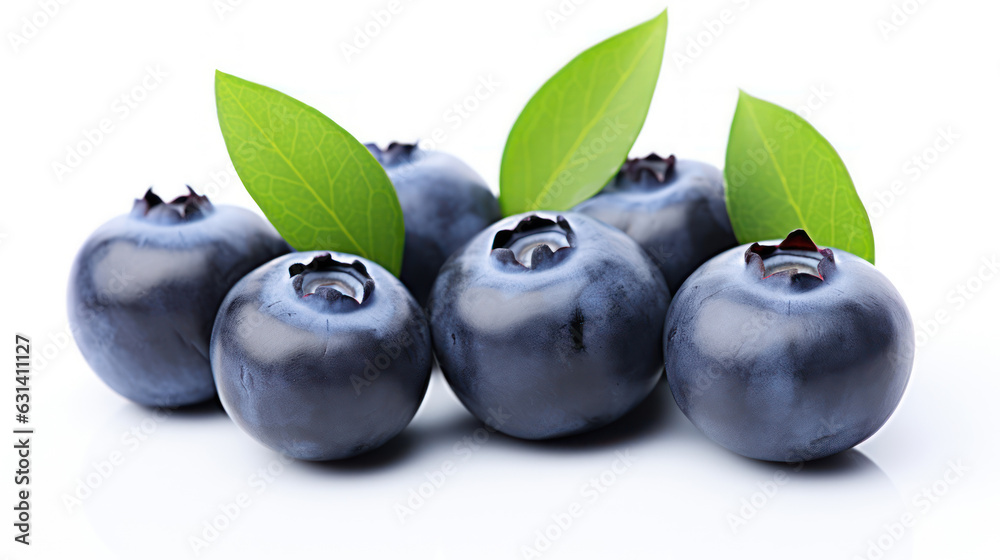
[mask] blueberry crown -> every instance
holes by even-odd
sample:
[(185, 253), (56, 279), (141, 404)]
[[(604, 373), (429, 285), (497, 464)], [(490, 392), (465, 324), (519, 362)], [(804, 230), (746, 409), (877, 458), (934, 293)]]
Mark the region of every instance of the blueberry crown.
[(214, 212), (214, 207), (206, 196), (199, 195), (188, 185), (188, 194), (180, 196), (168, 203), (164, 201), (149, 188), (143, 197), (135, 200), (131, 213), (132, 216), (151, 222), (167, 224), (190, 222), (201, 219)]
[(329, 252), (315, 256), (308, 264), (296, 263), (288, 267), (293, 288), (299, 297), (313, 301), (319, 301), (329, 305), (338, 306), (344, 305), (354, 309), (369, 300), (375, 289), (375, 283), (362, 261), (356, 260), (348, 264), (334, 259)]
[(381, 149), (377, 144), (371, 143), (364, 144), (383, 166), (392, 166), (404, 163), (409, 162), (413, 154), (418, 148), (417, 144), (412, 144), (395, 142), (391, 142), (385, 149)]
[(664, 184), (672, 176), (676, 162), (676, 157), (673, 155), (664, 158), (655, 153), (651, 153), (644, 158), (639, 158), (629, 159), (622, 167), (618, 174), (623, 175), (632, 182), (637, 183), (641, 182), (644, 174), (648, 174), (655, 179), (657, 183)]
[(555, 221), (532, 214), (520, 220), (514, 228), (498, 231), (494, 237), (491, 254), (501, 265), (517, 270), (541, 270), (549, 268), (562, 261), (576, 245), (576, 235), (567, 220), (562, 216), (557, 216)]
[(819, 248), (803, 229), (793, 230), (778, 246), (754, 243), (746, 250), (744, 257), (749, 272), (762, 280), (788, 283), (796, 287), (804, 289), (820, 284), (837, 272), (833, 251), (828, 248)]

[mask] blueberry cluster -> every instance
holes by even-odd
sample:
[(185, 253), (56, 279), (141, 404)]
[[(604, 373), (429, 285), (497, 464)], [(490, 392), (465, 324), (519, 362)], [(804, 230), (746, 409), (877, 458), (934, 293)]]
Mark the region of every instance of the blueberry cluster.
[(408, 425), (424, 398), (435, 356), (449, 385), (466, 408), (479, 419), (506, 418), (496, 430), (522, 439), (548, 439), (592, 431), (617, 420), (647, 398), (664, 372), (679, 408), (710, 438), (743, 456), (774, 461), (812, 460), (846, 450), (874, 434), (900, 401), (913, 361), (913, 325), (900, 295), (872, 265), (848, 252), (817, 247), (803, 230), (781, 241), (738, 246), (726, 210), (721, 171), (707, 164), (652, 155), (628, 162), (600, 193), (568, 212), (539, 211), (501, 218), (497, 200), (480, 176), (456, 157), (395, 143), (386, 148), (368, 147), (388, 173), (401, 203), (406, 233), (401, 280), (366, 258), (334, 251), (293, 252), (268, 223), (246, 210), (213, 204), (193, 192), (167, 203), (149, 191), (130, 212), (103, 225), (87, 240), (75, 261), (69, 285), (69, 316), (80, 350), (95, 372), (116, 392), (144, 406), (187, 406), (218, 396), (233, 421), (262, 444), (296, 458), (319, 461), (351, 457), (385, 444)]

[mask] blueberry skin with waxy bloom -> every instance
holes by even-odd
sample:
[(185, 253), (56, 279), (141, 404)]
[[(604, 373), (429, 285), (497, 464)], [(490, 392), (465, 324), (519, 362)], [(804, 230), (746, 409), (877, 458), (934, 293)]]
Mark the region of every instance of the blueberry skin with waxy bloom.
[(469, 411), (496, 430), (525, 439), (545, 439), (582, 433), (607, 425), (631, 410), (651, 392), (662, 372), (662, 328), (671, 296), (657, 267), (634, 241), (618, 230), (586, 216), (572, 213), (537, 212), (508, 217), (484, 230), (445, 264), (432, 291), (429, 307), (436, 354), (447, 381)]
[(723, 251), (738, 245), (726, 210), (723, 175), (719, 169), (706, 163), (651, 154), (643, 159), (632, 159), (625, 163), (615, 178), (596, 195), (575, 207), (574, 211), (589, 215), (623, 231), (638, 242), (650, 255), (660, 268), (672, 293), (677, 291), (685, 279), (707, 260)]
[(868, 262), (846, 251), (818, 248), (802, 230), (796, 230), (778, 245), (753, 244), (734, 248), (710, 260), (695, 272), (676, 294), (666, 321), (664, 347), (668, 383), (681, 410), (708, 437), (734, 452), (755, 459), (788, 462), (818, 459), (849, 449), (871, 436), (885, 423), (899, 403), (911, 373), (915, 346), (913, 325), (904, 301), (889, 281)]
[(501, 215), (497, 199), (481, 176), (461, 160), (447, 153), (422, 149), (414, 145), (393, 142), (383, 150), (373, 144), (365, 144), (383, 167), (394, 186), (401, 206), (405, 224), (405, 240), (401, 279), (421, 305), (425, 304), (439, 270), (449, 256), (484, 228), (500, 219)]
[(74, 260), (68, 287), (68, 315), (74, 338), (84, 358), (99, 377), (120, 395), (145, 406), (174, 407), (198, 403), (216, 396), (208, 355), (210, 336), (217, 309), (230, 288), (246, 273), (291, 249), (269, 223), (247, 210), (230, 206), (213, 206), (208, 199), (189, 189), (189, 194), (166, 203), (149, 190), (143, 198), (136, 200), (131, 213), (113, 219), (101, 226), (88, 238)]
[(236, 424), (261, 444), (294, 458), (317, 461), (347, 458), (375, 449), (401, 432), (414, 416), (427, 389), (432, 363), (430, 330), (422, 310), (403, 285), (380, 265), (353, 255), (320, 251), (289, 254), (267, 263), (246, 276), (229, 292), (218, 313), (212, 337), (211, 352), (212, 366), (222, 404)]

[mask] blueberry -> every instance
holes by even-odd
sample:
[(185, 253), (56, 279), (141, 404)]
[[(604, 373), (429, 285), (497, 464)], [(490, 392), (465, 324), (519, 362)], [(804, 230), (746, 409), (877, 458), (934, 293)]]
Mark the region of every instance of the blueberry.
[(654, 153), (644, 158), (627, 161), (618, 174), (600, 193), (578, 205), (574, 210), (596, 218), (624, 231), (642, 246), (659, 266), (672, 293), (676, 292), (686, 278), (708, 259), (738, 244), (726, 210), (722, 172), (711, 165), (695, 161), (677, 159), (673, 156), (664, 159)]
[(431, 295), (429, 306), (436, 354), (445, 377), (463, 404), (477, 417), (502, 433), (526, 439), (544, 439), (587, 432), (613, 422), (641, 402), (652, 390), (662, 371), (662, 328), (670, 297), (662, 275), (642, 249), (631, 239), (618, 230), (581, 214), (539, 212), (509, 217), (487, 228), (451, 257), (443, 267)]
[(291, 250), (267, 222), (248, 210), (229, 206), (215, 206), (189, 188), (189, 194), (166, 203), (149, 190), (143, 198), (135, 201), (132, 212), (105, 223), (88, 238), (75, 259), (69, 281), (68, 311), (71, 328), (82, 355), (101, 379), (122, 396), (143, 405), (172, 407), (193, 404), (212, 398), (216, 393), (208, 357), (210, 336), (215, 314), (230, 287), (255, 267)]
[(378, 447), (402, 431), (417, 411), (428, 384), (432, 361), (430, 330), (423, 312), (404, 286), (381, 266), (362, 258), (339, 253), (311, 252), (289, 254), (267, 263), (245, 277), (230, 292), (221, 306), (214, 328), (211, 347), (212, 366), (222, 403), (232, 419), (258, 442), (292, 457), (309, 460), (328, 460), (350, 457)]
[(696, 271), (676, 294), (666, 321), (664, 349), (668, 382), (677, 403), (686, 416), (710, 438), (738, 454), (757, 459), (792, 462), (822, 458), (850, 448), (871, 436), (883, 425), (899, 403), (910, 374), (914, 350), (914, 330), (907, 308), (893, 285), (868, 262), (846, 251), (818, 248), (802, 230), (796, 230), (777, 246), (756, 243), (735, 248), (716, 256)]
[(401, 279), (421, 305), (425, 304), (439, 269), (450, 255), (483, 229), (501, 218), (498, 201), (484, 180), (472, 169), (458, 158), (442, 152), (423, 150), (414, 145), (393, 142), (384, 151), (373, 144), (365, 144), (385, 169), (396, 190), (402, 209), (405, 225), (405, 243)]

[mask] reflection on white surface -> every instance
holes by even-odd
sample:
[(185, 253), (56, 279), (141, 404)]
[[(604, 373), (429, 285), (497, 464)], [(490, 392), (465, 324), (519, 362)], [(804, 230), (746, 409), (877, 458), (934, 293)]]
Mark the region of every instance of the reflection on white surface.
[[(165, 416), (150, 430), (151, 410), (124, 403), (98, 432), (87, 454), (96, 462), (117, 448), (127, 458), (79, 508), (103, 542), (122, 557), (227, 557), (283, 551), (304, 554), (322, 544), (334, 557), (388, 554), (403, 544), (414, 550), (435, 551), (440, 558), (484, 557), (482, 543), (491, 542), (489, 558), (527, 558), (629, 557), (648, 554), (651, 548), (717, 557), (797, 557), (808, 551), (810, 558), (865, 558), (869, 539), (878, 539), (884, 525), (906, 508), (888, 476), (860, 451), (851, 451), (822, 462), (800, 466), (752, 461), (732, 454), (703, 438), (678, 411), (664, 382), (640, 408), (615, 425), (592, 434), (550, 442), (526, 442), (491, 432), (462, 408), (436, 371), (427, 402), (411, 426), (385, 448), (347, 462), (323, 464), (289, 461), (253, 442), (236, 428), (215, 404)], [(910, 558), (912, 537), (906, 531), (891, 543), (882, 558)], [(145, 442), (125, 445), (119, 435), (145, 425)], [(262, 532), (276, 536), (262, 549)]]

